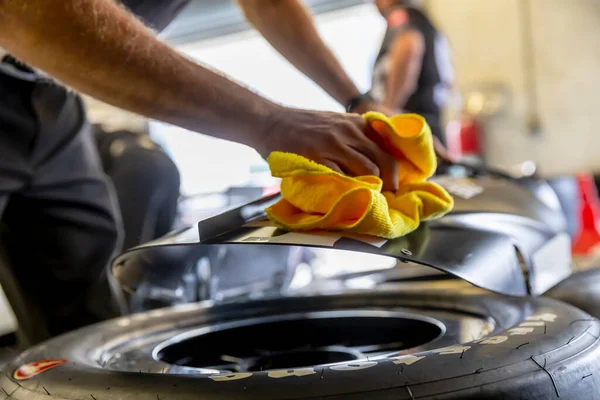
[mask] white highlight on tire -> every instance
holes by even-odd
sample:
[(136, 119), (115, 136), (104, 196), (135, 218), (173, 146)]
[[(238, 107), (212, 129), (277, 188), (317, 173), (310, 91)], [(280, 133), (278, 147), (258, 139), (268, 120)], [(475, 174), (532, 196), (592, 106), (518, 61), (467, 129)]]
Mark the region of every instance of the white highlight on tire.
[(378, 363), (379, 362), (371, 361), (367, 361), (365, 362), (356, 362), (348, 364), (339, 365), (331, 366), (330, 369), (338, 371), (355, 371), (370, 368), (377, 365)]
[(270, 371), (268, 374), (269, 377), (274, 378), (284, 378), (293, 376), (300, 377), (308, 375), (315, 374), (314, 368), (303, 368), (299, 369), (279, 370)]

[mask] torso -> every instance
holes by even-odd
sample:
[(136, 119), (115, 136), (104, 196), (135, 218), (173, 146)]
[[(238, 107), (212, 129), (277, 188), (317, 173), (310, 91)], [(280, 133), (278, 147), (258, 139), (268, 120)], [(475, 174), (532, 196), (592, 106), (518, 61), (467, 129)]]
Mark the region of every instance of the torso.
[(378, 100), (383, 100), (388, 73), (389, 55), (389, 49), (396, 36), (408, 29), (415, 29), (421, 33), (425, 41), (425, 51), (417, 86), (415, 92), (411, 94), (403, 108), (409, 112), (432, 115), (438, 118), (442, 107), (446, 104), (454, 72), (450, 58), (450, 48), (445, 36), (437, 30), (425, 15), (418, 10), (411, 8), (406, 8), (408, 22), (397, 28), (388, 27), (379, 52), (374, 65), (372, 87), (371, 94)]

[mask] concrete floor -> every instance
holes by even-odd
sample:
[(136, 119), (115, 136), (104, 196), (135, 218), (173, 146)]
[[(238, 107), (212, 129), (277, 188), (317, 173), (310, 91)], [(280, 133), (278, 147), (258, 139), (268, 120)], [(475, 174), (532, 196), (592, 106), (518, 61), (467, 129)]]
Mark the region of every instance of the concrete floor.
[(0, 335), (3, 335), (12, 332), (16, 330), (16, 320), (14, 315), (9, 305), (4, 293), (0, 286)]

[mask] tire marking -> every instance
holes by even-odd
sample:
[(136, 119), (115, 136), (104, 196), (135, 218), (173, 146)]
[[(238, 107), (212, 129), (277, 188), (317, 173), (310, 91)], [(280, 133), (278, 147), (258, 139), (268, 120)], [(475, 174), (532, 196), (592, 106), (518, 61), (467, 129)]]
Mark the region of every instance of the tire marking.
[(277, 370), (271, 371), (268, 373), (268, 377), (277, 379), (281, 378), (292, 377), (303, 377), (303, 376), (315, 374), (317, 372), (312, 368), (298, 368), (300, 369)]
[(509, 333), (510, 331), (510, 336), (525, 335), (526, 335), (534, 331), (534, 328), (530, 328), (516, 327), (518, 328), (513, 328), (508, 330)]
[(425, 358), (425, 356), (419, 356), (419, 357), (411, 355), (407, 355), (409, 356), (403, 356), (392, 358), (390, 359), (395, 361), (392, 362), (397, 365), (403, 364), (409, 366), (418, 361)]
[(472, 346), (462, 346), (454, 345), (456, 346), (451, 346), (439, 349), (431, 350), (432, 353), (436, 353), (442, 355), (458, 354), (465, 351), (469, 350)]
[(483, 339), (475, 341), (475, 343), (486, 345), (494, 345), (502, 343), (508, 340), (508, 336), (492, 336), (494, 337), (490, 337)]
[(530, 321), (537, 321), (554, 322), (558, 317), (556, 314), (552, 313), (542, 313), (544, 314), (540, 314), (532, 315), (525, 320)]
[(551, 381), (556, 393), (557, 397), (560, 397), (560, 394), (558, 388), (552, 375), (546, 368), (546, 364), (547, 360), (548, 359), (544, 358), (544, 364), (543, 366), (538, 363), (534, 358), (534, 355), (529, 358), (545, 372), (547, 373), (550, 378)]
[(34, 362), (24, 365), (15, 370), (13, 377), (16, 380), (27, 380), (37, 375), (49, 370), (57, 367), (64, 364), (68, 363), (68, 361), (63, 359), (57, 360), (46, 360)]
[(405, 389), (406, 387), (408, 393), (410, 396), (411, 400), (415, 400), (414, 396), (409, 386), (408, 385), (407, 383), (405, 386)]
[(251, 374), (253, 373), (226, 373), (224, 374), (210, 375), (209, 378), (210, 379), (217, 382), (233, 381), (236, 380), (245, 379), (253, 375)]
[(354, 371), (366, 369), (376, 366), (379, 363), (370, 361), (364, 362), (365, 361), (361, 362), (356, 362), (347, 364), (335, 365), (330, 367), (330, 369), (338, 371)]

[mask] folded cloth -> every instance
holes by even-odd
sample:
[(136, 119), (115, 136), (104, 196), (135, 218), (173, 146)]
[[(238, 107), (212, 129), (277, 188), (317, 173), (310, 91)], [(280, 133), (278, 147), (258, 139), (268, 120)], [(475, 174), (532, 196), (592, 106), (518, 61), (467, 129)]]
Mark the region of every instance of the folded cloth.
[(281, 179), (281, 199), (266, 209), (267, 215), (276, 226), (289, 231), (323, 230), (334, 231), (344, 231), (393, 239), (407, 234), (418, 228), (420, 222), (441, 217), (453, 208), (453, 199), (443, 187), (428, 180), (435, 172), (437, 165), (431, 130), (423, 117), (416, 114), (402, 114), (389, 118), (380, 113), (370, 112), (363, 115), (370, 127), (369, 137), (377, 143), (397, 160), (399, 173), (399, 188), (396, 192), (382, 191), (382, 180), (376, 176), (348, 177), (294, 153), (272, 152), (267, 159), (272, 175)]

